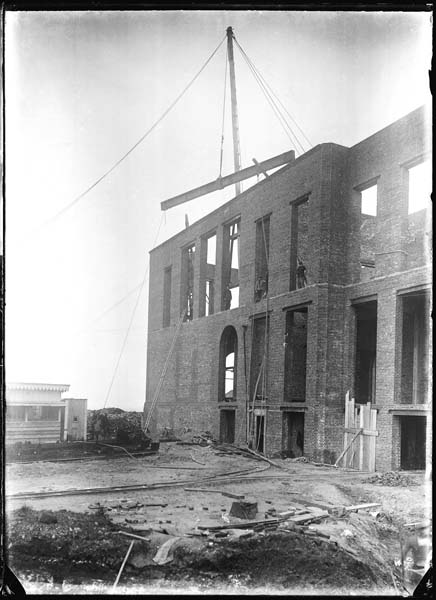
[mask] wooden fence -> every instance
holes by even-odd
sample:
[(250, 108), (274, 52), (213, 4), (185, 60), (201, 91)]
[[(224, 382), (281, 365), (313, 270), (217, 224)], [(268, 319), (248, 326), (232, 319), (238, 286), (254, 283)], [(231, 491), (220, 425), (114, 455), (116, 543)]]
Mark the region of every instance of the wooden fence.
[(344, 449), (335, 464), (359, 470), (373, 472), (376, 470), (375, 460), (376, 452), (376, 439), (378, 435), (377, 426), (377, 410), (371, 407), (371, 403), (355, 405), (355, 400), (349, 398), (349, 394), (347, 391), (345, 403)]

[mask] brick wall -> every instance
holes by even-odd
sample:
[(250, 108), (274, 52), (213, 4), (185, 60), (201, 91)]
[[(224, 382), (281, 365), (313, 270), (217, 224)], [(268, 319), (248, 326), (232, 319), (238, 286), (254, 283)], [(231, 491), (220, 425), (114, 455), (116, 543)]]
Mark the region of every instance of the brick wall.
[[(404, 166), (426, 151), (424, 110), (420, 109), (349, 149), (333, 144), (321, 144), (153, 250), (150, 256), (149, 318), (146, 410), (153, 397), (180, 316), (181, 250), (192, 243), (204, 254), (205, 236), (216, 230), (217, 248), (215, 275), (215, 314), (205, 317), (198, 298), (204, 294), (204, 274), (201, 270), (200, 251), (196, 257), (194, 280), (194, 320), (182, 325), (169, 365), (154, 418), (157, 428), (209, 430), (219, 438), (219, 412), (222, 407), (218, 401), (219, 348), (221, 336), (226, 326), (233, 325), (238, 337), (237, 385), (234, 405), (236, 412), (236, 443), (244, 443), (246, 432), (247, 383), (249, 388), (252, 345), (252, 321), (256, 314), (269, 314), (266, 410), (266, 454), (272, 454), (283, 449), (285, 444), (283, 411), (290, 408), (284, 386), (286, 310), (307, 306), (307, 344), (305, 400), (293, 407), (305, 414), (304, 454), (319, 460), (334, 462), (343, 447), (344, 397), (348, 389), (353, 394), (355, 362), (355, 323), (352, 303), (361, 298), (376, 299), (378, 307), (376, 397), (380, 435), (377, 439), (377, 468), (390, 468), (398, 463), (399, 429), (388, 407), (396, 406), (399, 372), (398, 343), (399, 325), (397, 299), (399, 291), (431, 282), (424, 242), (428, 220), (423, 212), (408, 216)], [(220, 311), (222, 261), (225, 226), (240, 217), (240, 307), (229, 311)], [(256, 240), (256, 220), (270, 214), (268, 298), (254, 303)], [(301, 215), (297, 247), (307, 268), (308, 288), (290, 291), (292, 235), (291, 226), (292, 204), (308, 198)], [(372, 222), (369, 237), (362, 230), (359, 187), (373, 180), (378, 184), (378, 211)], [(162, 329), (164, 269), (172, 266), (171, 325)], [(370, 277), (363, 277), (360, 264), (361, 250), (369, 241), (377, 264)]]

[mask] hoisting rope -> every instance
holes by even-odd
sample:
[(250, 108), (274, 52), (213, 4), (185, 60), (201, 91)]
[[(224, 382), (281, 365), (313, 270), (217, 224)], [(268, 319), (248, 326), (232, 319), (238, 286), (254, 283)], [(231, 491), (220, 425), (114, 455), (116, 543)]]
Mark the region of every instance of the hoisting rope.
[(295, 132), (274, 100), (274, 97), (298, 129), (306, 141), (310, 148), (313, 145), (295, 119), (284, 105), (249, 57), (235, 38), (234, 37), (235, 42), (248, 66), (258, 84), (285, 131), (289, 139), (293, 142), (292, 137), (293, 137), (302, 151), (305, 152), (306, 150)]
[[(151, 402), (150, 407), (147, 413), (147, 417), (144, 424), (144, 431), (146, 432), (149, 426), (151, 419), (152, 414), (157, 403), (161, 390), (166, 374), (168, 367), (177, 339), (178, 335), (187, 313), (187, 309), (186, 307), (181, 316), (176, 328), (173, 339), (164, 364), (154, 395)], [(147, 402), (144, 407), (147, 408)]]
[[(112, 388), (124, 350), (127, 343), (127, 341), (134, 319), (139, 303), (147, 278), (149, 267), (148, 261), (147, 264), (144, 275), (132, 313), (128, 327), (123, 342), (114, 371), (112, 377), (104, 402), (103, 409), (105, 408)], [(155, 247), (160, 232), (163, 220), (162, 215), (155, 238), (153, 244)]]
[(224, 140), (225, 113), (226, 103), (226, 92), (227, 80), (228, 58), (228, 47), (226, 53), (225, 68), (224, 87), (223, 100), (222, 123), (221, 137), (220, 158), (219, 177), (223, 176), (222, 175), (223, 160)]
[(120, 158), (92, 184), (67, 205), (50, 218), (45, 221), (33, 231), (36, 232), (46, 225), (56, 220), (61, 216), (68, 211), (83, 198), (102, 181), (124, 161), (150, 134), (176, 105), (198, 78), (215, 55), (225, 40), (227, 36), (224, 37), (200, 69), (179, 94), (176, 98), (146, 132), (133, 144), (128, 151), (123, 154)]
[(260, 78), (257, 73), (252, 66), (246, 59), (247, 64), (266, 99), (269, 104), (288, 138), (293, 146), (299, 146), (299, 152), (300, 150), (304, 153), (304, 148), (296, 135), (277, 106), (273, 99), (271, 95), (263, 84)]

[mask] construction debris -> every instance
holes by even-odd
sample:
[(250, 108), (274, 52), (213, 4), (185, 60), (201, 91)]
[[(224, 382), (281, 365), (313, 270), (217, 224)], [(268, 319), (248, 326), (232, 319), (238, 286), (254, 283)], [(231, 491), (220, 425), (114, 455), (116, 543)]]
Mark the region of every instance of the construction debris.
[(154, 562), (159, 565), (164, 565), (173, 560), (173, 556), (172, 552), (175, 544), (181, 537), (174, 537), (167, 541), (161, 546), (156, 554), (153, 559)]
[[(154, 467), (159, 464), (159, 457), (142, 459), (140, 465), (125, 458), (130, 485), (117, 486), (121, 479), (114, 481), (114, 468), (108, 463), (108, 481), (94, 477), (98, 492), (110, 494), (105, 501), (91, 489), (87, 498), (78, 496), (76, 506), (88, 514), (49, 511), (58, 521), (45, 523), (42, 514), (23, 508), (11, 520), (11, 556), (20, 573), (29, 568), (59, 580), (85, 572), (89, 578), (101, 577), (111, 586), (125, 557), (128, 543), (122, 544), (122, 538), (136, 543), (126, 561), (117, 586), (124, 579), (148, 584), (154, 572), (165, 579), (215, 582), (221, 578), (250, 576), (253, 582), (266, 581), (263, 564), (268, 564), (267, 576), (274, 572), (287, 590), (304, 572), (305, 582), (312, 577), (319, 590), (330, 580), (336, 587), (338, 575), (360, 586), (365, 568), (376, 569), (376, 579), (391, 590), (401, 589), (401, 559), (396, 567), (393, 560), (399, 559), (398, 533), (401, 526), (405, 531), (403, 549), (406, 553), (427, 535), (428, 521), (424, 521), (425, 512), (416, 511), (419, 501), (415, 493), (412, 509), (398, 524), (390, 499), (400, 491), (380, 489), (380, 494), (371, 493), (369, 485), (365, 490), (348, 487), (349, 474), (344, 482), (341, 470), (322, 475), (310, 464), (300, 466), (296, 481), (286, 479), (285, 486), (272, 484), (264, 475), (265, 465), (251, 463), (246, 458), (232, 457), (233, 451), (222, 458), (208, 451), (208, 475), (186, 480), (182, 474), (166, 481), (165, 472), (147, 471), (147, 463)], [(171, 445), (171, 452), (164, 454), (167, 462), (174, 453), (176, 462), (182, 464), (192, 449)], [(243, 508), (246, 502), (253, 512), (233, 515), (232, 504)], [(389, 557), (393, 572), (383, 577), (382, 566)], [(68, 496), (57, 495), (55, 502), (68, 506), (72, 499)], [(17, 489), (39, 489), (33, 480)], [(274, 475), (281, 483), (287, 475), (276, 471)], [(92, 465), (87, 464), (86, 480), (90, 480)], [(77, 483), (70, 478), (68, 485), (71, 493)], [(345, 563), (353, 570), (353, 576), (344, 568)], [(31, 502), (37, 505), (42, 500), (37, 496)], [(311, 571), (304, 567), (310, 557)], [(21, 476), (26, 481), (25, 466)], [(328, 573), (335, 568), (335, 578)], [(131, 474), (136, 471), (136, 480)]]
[(254, 501), (238, 500), (233, 502), (231, 507), (230, 514), (232, 516), (243, 519), (253, 519), (256, 517), (258, 510), (258, 503)]
[(112, 591), (114, 591), (119, 581), (125, 565), (128, 559), (132, 549), (135, 543), (135, 541), (131, 541), (130, 545), (122, 563), (116, 579), (113, 586)]
[(411, 477), (407, 475), (400, 472), (389, 471), (384, 473), (377, 473), (368, 478), (363, 481), (366, 483), (370, 483), (379, 485), (390, 486), (405, 486), (417, 485), (417, 482)]

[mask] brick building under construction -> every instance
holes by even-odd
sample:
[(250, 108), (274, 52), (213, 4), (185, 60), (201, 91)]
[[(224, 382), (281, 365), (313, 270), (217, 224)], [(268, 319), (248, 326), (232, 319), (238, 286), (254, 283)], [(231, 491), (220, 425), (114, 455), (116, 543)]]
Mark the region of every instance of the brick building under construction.
[[(304, 456), (333, 464), (353, 439), (359, 453), (371, 439), (375, 469), (423, 469), (431, 443), (430, 391), (431, 218), (429, 192), (423, 184), (429, 164), (429, 123), (423, 106), (349, 149), (331, 142), (318, 145), (151, 251), (148, 329), (147, 392), (145, 416), (150, 412), (151, 432), (170, 428), (177, 434), (185, 428), (197, 432), (209, 430), (220, 441), (249, 445), (271, 457), (279, 451), (291, 457)], [(371, 424), (359, 423), (347, 430), (345, 418), (347, 394), (358, 419), (363, 407), (369, 407), (374, 418)]]

